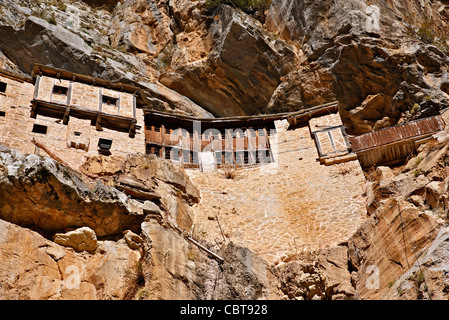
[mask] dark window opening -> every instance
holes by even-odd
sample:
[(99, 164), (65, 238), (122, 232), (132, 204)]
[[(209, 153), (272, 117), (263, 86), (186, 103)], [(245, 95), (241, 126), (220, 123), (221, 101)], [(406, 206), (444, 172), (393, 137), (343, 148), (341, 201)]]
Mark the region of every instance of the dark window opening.
[(271, 157), (270, 150), (266, 149), (264, 150), (259, 150), (258, 152), (257, 159), (257, 163), (266, 164), (271, 163)]
[(234, 163), (234, 154), (233, 152), (225, 151), (223, 155), (223, 163), (226, 165), (233, 165)]
[(245, 163), (245, 151), (237, 151), (235, 155), (236, 165), (241, 166), (243, 166)]
[(217, 165), (221, 165), (222, 163), (222, 152), (217, 152), (216, 150), (215, 155), (215, 157)]
[(146, 147), (147, 147), (146, 150), (147, 154), (153, 154), (159, 157), (161, 156), (162, 147), (154, 144), (147, 144)]
[(190, 163), (190, 151), (188, 150), (182, 150), (182, 154), (184, 163)]
[(6, 116), (6, 112), (2, 111), (0, 111), (0, 117), (5, 117)]
[(168, 159), (175, 161), (180, 161), (180, 156), (181, 158), (180, 151), (182, 150), (178, 149), (180, 148), (174, 147), (170, 149), (168, 153), (166, 151), (166, 158), (168, 155)]
[(32, 132), (42, 134), (46, 134), (47, 132), (47, 126), (40, 125), (36, 124), (34, 124), (33, 127)]
[(199, 157), (198, 152), (194, 151), (192, 151), (191, 155), (192, 163), (195, 164), (199, 164)]
[(6, 92), (7, 84), (3, 82), (0, 82), (0, 92), (4, 93)]
[(79, 132), (75, 131), (74, 134), (76, 136), (81, 136), (81, 132)]
[(68, 90), (68, 88), (63, 86), (55, 85), (54, 84), (53, 90), (53, 94), (55, 94), (67, 96)]
[(114, 98), (106, 95), (103, 95), (102, 98), (102, 103), (108, 105), (117, 106), (118, 98)]
[(100, 138), (98, 143), (99, 151), (101, 154), (110, 155), (111, 153), (110, 151), (112, 143), (112, 140), (108, 139)]

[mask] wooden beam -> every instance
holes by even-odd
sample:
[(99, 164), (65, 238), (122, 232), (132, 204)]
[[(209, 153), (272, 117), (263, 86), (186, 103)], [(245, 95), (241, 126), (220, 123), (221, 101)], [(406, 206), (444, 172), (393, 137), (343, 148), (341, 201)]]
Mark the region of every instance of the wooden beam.
[(101, 118), (102, 114), (103, 113), (99, 112), (96, 119), (95, 126), (96, 130), (99, 131), (103, 131), (103, 129), (101, 125)]
[(63, 124), (66, 125), (68, 124), (70, 111), (70, 107), (67, 107), (64, 114), (63, 119)]
[(130, 126), (129, 135), (130, 138), (134, 138), (135, 136), (136, 130), (136, 126), (137, 120), (135, 119), (133, 119)]
[(50, 157), (64, 165), (68, 167), (70, 167), (70, 166), (67, 162), (62, 159), (48, 148), (47, 146), (42, 143), (38, 141), (34, 138), (32, 138), (31, 141), (34, 145), (38, 147), (47, 153)]
[(194, 244), (199, 248), (201, 249), (211, 256), (219, 262), (222, 263), (224, 262), (224, 259), (215, 253), (208, 249), (203, 246), (193, 239), (189, 237), (187, 237), (188, 240)]
[(30, 117), (36, 119), (37, 115), (37, 107), (38, 109), (37, 103), (34, 102), (33, 101), (32, 106), (30, 113)]

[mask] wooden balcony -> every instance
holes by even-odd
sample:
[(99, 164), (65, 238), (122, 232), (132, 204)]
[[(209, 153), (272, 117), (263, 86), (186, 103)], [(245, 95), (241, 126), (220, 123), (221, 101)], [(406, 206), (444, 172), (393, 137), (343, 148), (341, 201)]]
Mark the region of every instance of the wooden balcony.
[(121, 132), (127, 132), (132, 139), (135, 135), (136, 129), (138, 128), (136, 118), (127, 117), (103, 113), (97, 110), (86, 108), (79, 106), (69, 106), (62, 104), (39, 100), (32, 100), (31, 118), (35, 118), (39, 115), (55, 118), (63, 120), (63, 124), (67, 124), (71, 116), (81, 119), (90, 120), (92, 125), (96, 127), (96, 129), (100, 131), (105, 128)]

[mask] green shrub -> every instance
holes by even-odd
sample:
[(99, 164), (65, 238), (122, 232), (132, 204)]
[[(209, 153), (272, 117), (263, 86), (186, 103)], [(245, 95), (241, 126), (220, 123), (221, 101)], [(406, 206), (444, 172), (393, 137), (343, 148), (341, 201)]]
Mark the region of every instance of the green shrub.
[(425, 43), (429, 44), (433, 44), (435, 40), (436, 36), (436, 35), (431, 22), (427, 19), (425, 19), (423, 23), (419, 26), (418, 32), (417, 32), (420, 39)]
[(417, 113), (419, 111), (420, 107), (421, 106), (417, 103), (416, 103), (410, 108), (410, 112), (412, 115)]
[(416, 169), (414, 172), (414, 177), (416, 178), (422, 173), (421, 169)]

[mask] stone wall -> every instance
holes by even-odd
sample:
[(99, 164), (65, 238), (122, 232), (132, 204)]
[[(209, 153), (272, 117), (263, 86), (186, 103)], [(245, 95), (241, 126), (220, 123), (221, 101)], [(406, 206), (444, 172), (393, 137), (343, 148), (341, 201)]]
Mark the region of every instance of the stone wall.
[[(98, 132), (89, 120), (78, 119), (72, 116), (67, 125), (62, 124), (62, 120), (39, 115), (34, 119), (30, 117), (30, 102), (33, 98), (34, 88), (33, 84), (0, 76), (0, 81), (8, 83), (5, 94), (0, 93), (0, 111), (5, 112), (5, 116), (0, 118), (0, 144), (19, 150), (25, 153), (35, 153), (46, 155), (44, 151), (37, 149), (30, 139), (34, 138), (47, 146), (61, 158), (75, 168), (82, 164), (84, 156), (90, 156), (98, 154), (98, 143), (100, 138), (113, 140), (110, 150), (111, 154), (145, 153), (144, 122), (143, 109), (136, 109), (137, 126), (140, 126), (134, 138), (130, 138), (127, 132), (120, 132), (105, 128)], [(98, 88), (78, 83), (73, 83), (73, 88), (72, 104), (98, 109), (99, 105)], [(54, 100), (55, 95), (50, 96), (54, 78), (42, 77), (40, 82), (38, 99), (49, 101)], [(132, 102), (132, 94), (120, 93), (120, 116), (133, 117)], [(47, 127), (45, 134), (33, 132), (35, 124)], [(103, 93), (112, 96), (119, 94), (103, 88)], [(61, 85), (68, 85), (67, 81), (61, 80)], [(76, 90), (77, 86), (84, 90)]]
[[(347, 241), (366, 218), (365, 200), (363, 196), (364, 175), (358, 161), (352, 161), (332, 166), (320, 165), (316, 146), (307, 126), (290, 130), (280, 131), (269, 140), (278, 163), (258, 168), (236, 170), (230, 175), (222, 170), (210, 174), (192, 170), (188, 171), (193, 182), (201, 191), (201, 202), (194, 206), (196, 232), (203, 235), (207, 240), (219, 242), (223, 240), (218, 223), (223, 231), (226, 241), (230, 240), (245, 246), (256, 252), (269, 262), (277, 262), (288, 259), (288, 256), (305, 250), (314, 249)], [(317, 123), (325, 123), (328, 119), (317, 119)]]
[(100, 111), (99, 108), (99, 101), (100, 95), (102, 95), (117, 99), (120, 99), (120, 108), (102, 102), (102, 112), (108, 114), (113, 114), (128, 117), (134, 117), (133, 104), (133, 99), (132, 94), (99, 87), (92, 85), (60, 79), (56, 79), (46, 76), (41, 76), (39, 82), (38, 95), (35, 99), (40, 100), (66, 104), (67, 96), (60, 96), (52, 92), (54, 85), (61, 86), (67, 88), (72, 84), (70, 105), (77, 106)]

